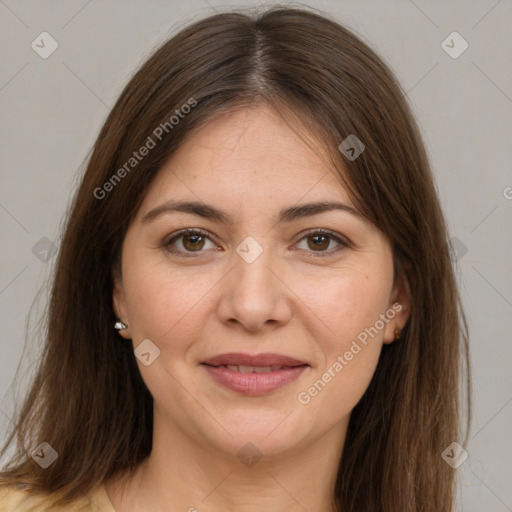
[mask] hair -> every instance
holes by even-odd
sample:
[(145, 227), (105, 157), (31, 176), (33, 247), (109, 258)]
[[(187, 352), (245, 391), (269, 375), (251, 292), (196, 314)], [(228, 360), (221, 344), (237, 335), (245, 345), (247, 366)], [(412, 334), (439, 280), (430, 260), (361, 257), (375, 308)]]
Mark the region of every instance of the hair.
[[(0, 482), (24, 486), (31, 493), (50, 493), (68, 501), (125, 470), (131, 472), (149, 456), (152, 446), (153, 400), (140, 375), (131, 344), (124, 342), (112, 327), (116, 320), (112, 306), (113, 269), (118, 268), (124, 236), (154, 177), (187, 136), (222, 113), (265, 104), (301, 123), (329, 155), (335, 174), (341, 178), (358, 209), (387, 237), (392, 247), (396, 276), (402, 276), (409, 286), (413, 306), (399, 342), (384, 345), (371, 383), (351, 414), (333, 498), (334, 507), (345, 512), (362, 510), (435, 512), (453, 510), (456, 487), (455, 471), (440, 457), (443, 450), (454, 440), (465, 446), (470, 424), (470, 384), (467, 324), (457, 285), (447, 228), (424, 144), (405, 94), (391, 70), (359, 35), (312, 9), (273, 7), (262, 12), (233, 11), (215, 14), (188, 25), (154, 51), (127, 84), (101, 129), (67, 216), (59, 254), (56, 259), (46, 323), (45, 342), (37, 370), (0, 455), (16, 442), (16, 453), (0, 474)], [(55, 464), (43, 470), (30, 457), (33, 448), (46, 441), (60, 454)], [(365, 144), (365, 151), (353, 161), (345, 158), (337, 146), (352, 133)], [(132, 155), (152, 138), (155, 146), (123, 176)], [(467, 391), (467, 423), (465, 440), (461, 439), (462, 396)], [(168, 121), (181, 112), (178, 123)]]

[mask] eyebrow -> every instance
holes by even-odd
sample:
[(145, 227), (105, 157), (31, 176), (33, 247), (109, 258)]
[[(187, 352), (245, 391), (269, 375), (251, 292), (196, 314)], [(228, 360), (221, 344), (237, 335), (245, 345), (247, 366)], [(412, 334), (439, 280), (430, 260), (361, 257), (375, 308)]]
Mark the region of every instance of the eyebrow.
[[(208, 219), (217, 221), (226, 224), (234, 223), (231, 215), (226, 212), (200, 201), (180, 201), (170, 200), (149, 211), (142, 219), (142, 224), (146, 224), (163, 215), (175, 212), (182, 212), (196, 215)], [(361, 219), (364, 219), (363, 215), (355, 208), (349, 205), (340, 202), (330, 201), (321, 201), (290, 207), (281, 210), (277, 217), (277, 223), (285, 223), (329, 211), (338, 210), (347, 212)]]

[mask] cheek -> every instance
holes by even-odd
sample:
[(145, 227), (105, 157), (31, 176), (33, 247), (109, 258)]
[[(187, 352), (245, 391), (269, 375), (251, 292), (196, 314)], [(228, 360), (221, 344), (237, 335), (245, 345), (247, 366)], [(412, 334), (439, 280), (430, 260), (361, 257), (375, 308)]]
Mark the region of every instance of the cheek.
[(310, 328), (323, 355), (323, 359), (316, 368), (313, 376), (297, 397), (297, 402), (306, 408), (310, 417), (316, 417), (326, 428), (330, 428), (350, 413), (360, 400), (369, 385), (377, 366), (382, 346), (383, 330), (369, 336), (367, 330), (375, 325), (381, 314), (385, 312), (390, 289), (391, 281), (364, 273), (359, 275), (354, 272), (349, 276), (325, 282), (321, 292), (308, 297), (315, 305), (313, 319)]
[(392, 284), (392, 272), (380, 265), (368, 266), (357, 268), (343, 268), (322, 276), (317, 274), (314, 279), (309, 278), (298, 281), (294, 291), (301, 300), (313, 314), (308, 315), (310, 322), (310, 329), (316, 333), (315, 338), (320, 344), (323, 340), (325, 352), (331, 356), (333, 351), (339, 352), (367, 328), (374, 325), (380, 314), (384, 312), (387, 306)]
[(135, 260), (129, 262), (132, 270), (125, 280), (125, 289), (127, 293), (129, 315), (135, 328), (133, 335), (135, 344), (145, 338), (149, 338), (159, 346), (172, 350), (180, 347), (179, 340), (193, 339), (195, 333), (199, 333), (207, 316), (205, 309), (208, 305), (208, 293), (219, 279), (210, 272), (202, 273), (196, 268), (173, 268), (164, 262), (153, 265), (144, 264)]

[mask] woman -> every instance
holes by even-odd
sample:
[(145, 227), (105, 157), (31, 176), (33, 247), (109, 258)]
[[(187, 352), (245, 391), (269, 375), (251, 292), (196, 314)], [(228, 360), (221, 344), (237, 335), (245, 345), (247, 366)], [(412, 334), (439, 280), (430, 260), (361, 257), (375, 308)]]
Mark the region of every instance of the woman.
[(446, 226), (419, 131), (395, 77), (378, 56), (347, 28), (308, 10), (274, 8), (254, 17), (235, 12), (214, 15), (187, 27), (159, 48), (128, 83), (103, 127), (71, 209), (60, 250), (49, 309), (47, 342), (38, 372), (3, 452), (17, 439), (18, 453), (3, 470), (0, 510), (205, 511), (449, 511), (454, 509), (454, 470), (440, 455), (454, 440), (464, 444), (459, 431), (459, 367), (467, 358), (467, 330), (452, 267)]

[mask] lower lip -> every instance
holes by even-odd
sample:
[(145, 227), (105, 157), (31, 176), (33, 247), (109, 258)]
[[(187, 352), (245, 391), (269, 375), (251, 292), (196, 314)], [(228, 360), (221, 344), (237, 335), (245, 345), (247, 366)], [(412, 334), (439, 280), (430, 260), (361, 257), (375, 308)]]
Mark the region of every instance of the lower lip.
[(282, 387), (295, 380), (305, 371), (308, 366), (306, 365), (284, 368), (279, 370), (263, 373), (243, 373), (226, 368), (216, 367), (201, 364), (217, 382), (230, 389), (246, 395), (255, 396), (268, 393)]

